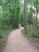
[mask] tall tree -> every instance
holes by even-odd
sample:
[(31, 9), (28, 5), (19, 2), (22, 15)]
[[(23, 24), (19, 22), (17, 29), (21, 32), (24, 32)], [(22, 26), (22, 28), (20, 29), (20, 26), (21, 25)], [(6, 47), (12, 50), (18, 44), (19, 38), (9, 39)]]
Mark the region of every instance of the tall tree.
[(25, 33), (26, 35), (26, 31), (27, 19), (26, 8), (27, 6), (26, 1), (28, 0), (24, 0), (24, 25)]
[(38, 11), (38, 0), (36, 0), (36, 29), (37, 27), (37, 23)]

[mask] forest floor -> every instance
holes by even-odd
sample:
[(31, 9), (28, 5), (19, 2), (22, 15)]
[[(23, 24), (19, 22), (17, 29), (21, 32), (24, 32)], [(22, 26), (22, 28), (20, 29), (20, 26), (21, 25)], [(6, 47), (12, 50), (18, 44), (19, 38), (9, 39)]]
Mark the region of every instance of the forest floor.
[(13, 31), (12, 30), (8, 37), (6, 44), (6, 45), (3, 50), (3, 52), (39, 52), (36, 48), (37, 47), (33, 46), (27, 38), (25, 38), (21, 32), (23, 28), (24, 27), (20, 27), (20, 29), (17, 29)]

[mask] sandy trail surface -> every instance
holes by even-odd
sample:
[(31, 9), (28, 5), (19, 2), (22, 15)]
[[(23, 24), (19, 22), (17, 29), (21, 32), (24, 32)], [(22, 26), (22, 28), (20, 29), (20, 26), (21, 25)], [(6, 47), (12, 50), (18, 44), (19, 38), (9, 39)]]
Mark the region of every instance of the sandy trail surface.
[(21, 30), (24, 28), (22, 27), (19, 29), (17, 29), (11, 32), (8, 37), (5, 48), (4, 48), (3, 52), (39, 52), (30, 42), (29, 40), (22, 35)]

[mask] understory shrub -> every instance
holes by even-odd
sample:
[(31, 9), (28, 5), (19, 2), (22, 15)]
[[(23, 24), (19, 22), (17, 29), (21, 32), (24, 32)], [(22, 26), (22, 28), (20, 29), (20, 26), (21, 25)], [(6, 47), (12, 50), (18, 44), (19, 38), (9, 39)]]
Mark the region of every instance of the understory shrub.
[(38, 38), (39, 38), (39, 30), (33, 30), (33, 35), (32, 33), (33, 37)]
[[(39, 28), (37, 29), (35, 28), (33, 29), (32, 25), (27, 25), (27, 30), (25, 35), (29, 36), (27, 37), (32, 37), (39, 38)], [(26, 30), (22, 30), (23, 34), (25, 31)]]

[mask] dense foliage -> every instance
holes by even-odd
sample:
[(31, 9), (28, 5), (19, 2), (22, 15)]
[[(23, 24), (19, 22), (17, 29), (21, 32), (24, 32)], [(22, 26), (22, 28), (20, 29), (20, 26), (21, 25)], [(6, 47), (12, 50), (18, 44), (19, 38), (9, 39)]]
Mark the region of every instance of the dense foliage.
[(18, 28), (18, 24), (19, 20), (18, 22), (19, 18), (20, 6), (19, 0), (13, 1), (15, 0), (3, 0), (5, 1), (1, 0), (0, 3), (0, 27), (9, 26), (13, 25), (11, 26), (14, 28)]

